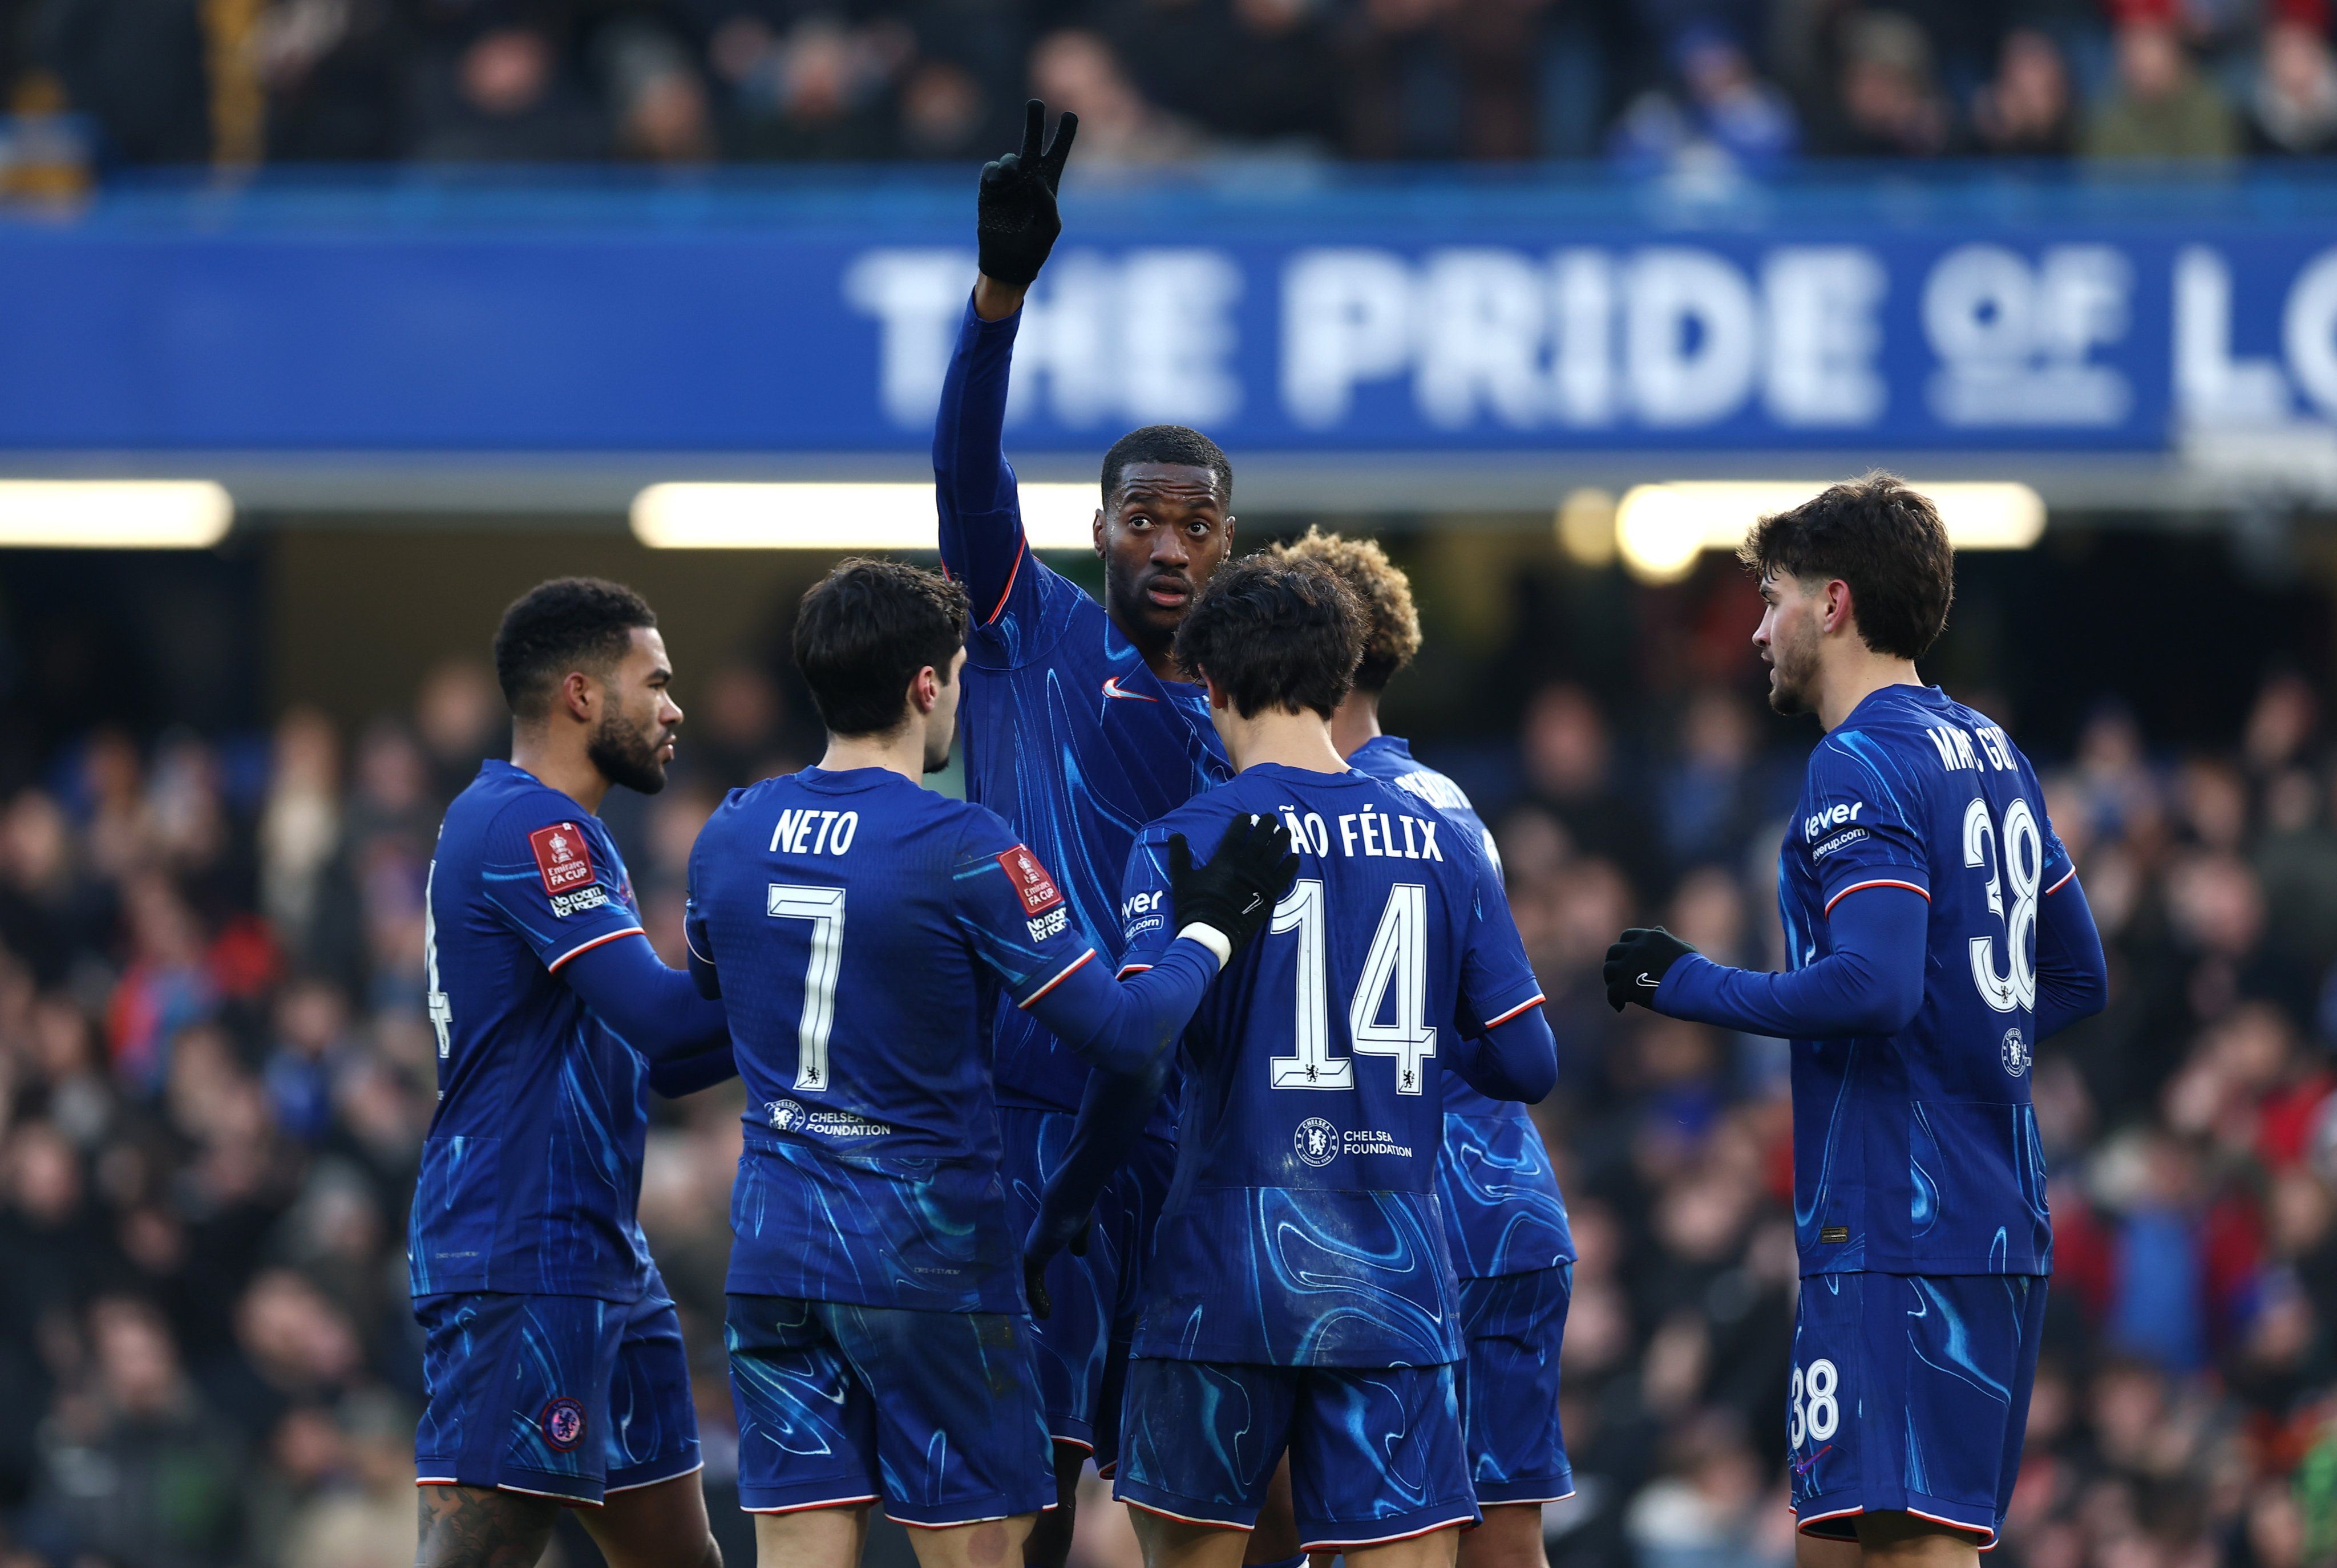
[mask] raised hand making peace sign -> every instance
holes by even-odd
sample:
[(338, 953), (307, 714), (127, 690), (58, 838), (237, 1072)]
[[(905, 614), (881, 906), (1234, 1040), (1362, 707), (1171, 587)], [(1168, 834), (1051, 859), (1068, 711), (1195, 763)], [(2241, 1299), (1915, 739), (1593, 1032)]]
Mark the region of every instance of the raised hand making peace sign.
[(1077, 130), (1077, 114), (1066, 111), (1061, 117), (1052, 142), (1041, 151), (1045, 106), (1036, 99), (1028, 102), (1022, 149), (985, 164), (981, 175), (978, 201), (979, 266), (983, 276), (1018, 290), (1027, 288), (1041, 268), (1061, 228), (1055, 193)]

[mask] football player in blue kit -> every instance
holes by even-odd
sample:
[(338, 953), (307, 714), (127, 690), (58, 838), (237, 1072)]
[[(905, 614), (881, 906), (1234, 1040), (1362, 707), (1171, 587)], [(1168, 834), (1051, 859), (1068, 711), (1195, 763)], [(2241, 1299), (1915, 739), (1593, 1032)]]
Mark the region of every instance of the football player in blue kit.
[[(1221, 567), (1177, 634), (1178, 664), (1197, 673), (1239, 775), (1146, 828), (1131, 852), (1124, 887), (1128, 971), (1159, 962), (1178, 917), (1165, 911), (1186, 840), (1260, 814), (1285, 822), (1302, 865), (1262, 938), (1229, 967), (1187, 1027), (1178, 1164), (1146, 1272), (1127, 1379), (1116, 1495), (1130, 1505), (1149, 1568), (1233, 1568), (1286, 1449), (1298, 1531), (1307, 1551), (1341, 1551), (1366, 1568), (1452, 1563), (1457, 1530), (1479, 1520), (1458, 1407), (1462, 1310), (1436, 1193), (1446, 1066), (1500, 1099), (1539, 1099), (1555, 1082), (1554, 1042), (1497, 876), (1476, 842), (1413, 794), (1348, 767), (1329, 731), (1364, 647), (1354, 598), (1322, 564), (1259, 555)], [(1084, 1231), (1091, 1198), (1141, 1107), (1113, 1093), (1091, 1093), (1028, 1245), (1027, 1268)]]
[(733, 1070), (723, 1010), (660, 960), (644, 934), (625, 865), (594, 811), (611, 784), (659, 791), (683, 714), (667, 692), (671, 673), (653, 612), (629, 589), (592, 579), (561, 579), (541, 584), (508, 609), (494, 642), (496, 671), (513, 716), (512, 761), (488, 760), (445, 814), (425, 894), (427, 1010), (436, 1038), (439, 1102), (425, 1143), (410, 1219), (410, 1290), (424, 1335), (428, 1403), (416, 1438), (421, 1506), (420, 1568), (482, 1568), (540, 1556), (562, 1505), (588, 1507), (584, 1524), (615, 1568), (719, 1564), (703, 1506), (698, 1437), (678, 1319), (636, 1220), (646, 1125), (644, 1089), (675, 1096), (729, 1076)]
[[(1522, 1105), (1485, 1096), (1462, 1079), (1447, 1078), (1443, 1088), (1444, 1133), (1437, 1190), (1460, 1289), (1466, 1356), (1461, 1366), (1461, 1400), (1472, 1481), (1484, 1522), (1460, 1544), (1461, 1568), (1542, 1568), (1547, 1562), (1540, 1505), (1570, 1496), (1575, 1489), (1558, 1412), (1559, 1359), (1569, 1300), (1574, 1246), (1557, 1177), (1539, 1131)], [(1417, 653), (1423, 638), (1408, 580), (1376, 542), (1310, 531), (1301, 540), (1274, 548), (1278, 555), (1321, 561), (1354, 592), (1364, 616), (1364, 650), (1352, 691), (1331, 716), (1333, 742), (1352, 768), (1393, 784), (1442, 813), (1501, 870), (1493, 839), (1457, 783), (1415, 760), (1405, 740), (1383, 733), (1378, 714), (1383, 691)]]
[(1994, 1541), (2017, 1477), (2052, 1257), (2046, 1176), (2029, 1074), (2037, 1042), (2105, 1005), (2103, 950), (2074, 868), (2048, 819), (2038, 775), (1999, 725), (1920, 681), (1915, 667), (1945, 626), (1954, 568), (1947, 532), (1928, 499), (1878, 473), (1757, 523), (1742, 551), (1767, 606), (1754, 639), (1770, 667), (1771, 703), (1780, 713), (1814, 712), (1824, 730), (1780, 858), (1779, 897), (1790, 969), (1774, 975), (1716, 966), (1661, 929), (1627, 930), (1605, 965), (1609, 1001), (1792, 1041), (1796, 1227), (1802, 1275), (1786, 1417), (1802, 1561), (1814, 1565), (1858, 1552), (1875, 1563), (1970, 1563)]
[(1177, 929), (1149, 971), (1122, 983), (1072, 911), (1047, 865), (991, 810), (923, 789), (920, 776), (947, 764), (963, 683), (966, 599), (953, 582), (903, 563), (859, 560), (843, 564), (804, 598), (793, 632), (796, 658), (830, 735), (819, 765), (732, 793), (704, 827), (690, 858), (689, 961), (705, 991), (724, 996), (749, 1100), (734, 1199), (728, 1322), (743, 1505), (755, 1514), (764, 1568), (853, 1568), (874, 1500), (907, 1525), (925, 1568), (1013, 1561), (1039, 1514), (1056, 1505), (1055, 1473), (1018, 1272), (1021, 1239), (1002, 1189), (989, 1038), (994, 1000), (1030, 1015), (1080, 1059), (1158, 1084), (1173, 1042), (1223, 964), (1259, 930), (1296, 865), (1278, 822), (1244, 822), (1170, 890)]
[[(944, 380), (934, 446), (942, 563), (968, 593), (972, 617), (963, 723), (967, 797), (995, 811), (1052, 872), (1074, 921), (1116, 942), (1118, 881), (1137, 830), (1231, 774), (1200, 689), (1178, 676), (1170, 653), (1177, 625), (1234, 542), (1230, 465), (1214, 442), (1184, 426), (1147, 426), (1120, 438), (1105, 455), (1092, 541), (1105, 568), (1101, 604), (1030, 551), (1002, 441), (1012, 356), (1024, 298), (1061, 228), (1055, 190), (1077, 129), (1068, 112), (1042, 151), (1043, 108), (1029, 104), (1022, 148), (984, 167), (978, 199), (979, 273)], [(1089, 1453), (1108, 1475), (1112, 1466), (1117, 1386), (1142, 1256), (1174, 1155), (1173, 1096), (1137, 1140), (1138, 1153), (1103, 1193), (1092, 1242), (1081, 1255), (1058, 1255), (1042, 1284), (1053, 1311), (1037, 1325), (1037, 1353), (1063, 1506), (1041, 1522), (1026, 1554), (1038, 1568), (1061, 1568), (1069, 1550), (1077, 1479)], [(1046, 1179), (1061, 1159), (1090, 1066), (1028, 1015), (1002, 999), (994, 1031), (1003, 1170), (1018, 1226), (1028, 1224)], [(1296, 1552), (1285, 1509), (1259, 1537), (1270, 1558)]]

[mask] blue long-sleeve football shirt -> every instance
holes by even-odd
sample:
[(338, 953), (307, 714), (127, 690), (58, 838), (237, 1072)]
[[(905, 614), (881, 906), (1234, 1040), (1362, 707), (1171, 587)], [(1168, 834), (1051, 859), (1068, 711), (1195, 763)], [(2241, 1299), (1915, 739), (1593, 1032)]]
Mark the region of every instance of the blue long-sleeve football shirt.
[[(960, 720), (968, 798), (996, 812), (1053, 873), (1076, 923), (1114, 942), (1121, 924), (1116, 901), (1121, 872), (1139, 830), (1231, 774), (1199, 686), (1161, 680), (1095, 599), (1032, 555), (1022, 527), (1015, 476), (1002, 450), (1012, 349), (1021, 316), (983, 323), (968, 305), (944, 383), (934, 451), (943, 565), (967, 590), (973, 608)], [(1026, 1014), (1002, 1003), (994, 1018), (998, 1100), (1001, 1104), (1077, 1111), (1090, 1068)]]

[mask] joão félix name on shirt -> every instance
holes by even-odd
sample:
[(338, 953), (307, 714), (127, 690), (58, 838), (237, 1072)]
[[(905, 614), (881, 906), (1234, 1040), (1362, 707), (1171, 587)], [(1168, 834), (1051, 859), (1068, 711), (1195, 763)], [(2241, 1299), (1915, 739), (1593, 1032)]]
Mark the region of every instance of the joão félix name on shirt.
[(1329, 855), (1335, 838), (1342, 855), (1442, 862), (1445, 860), (1436, 837), (1438, 822), (1405, 814), (1397, 815), (1377, 811), (1341, 814), (1333, 819), (1337, 824), (1335, 836), (1321, 814), (1310, 811), (1302, 816), (1294, 807), (1285, 806), (1280, 811), (1295, 847), (1320, 857)]

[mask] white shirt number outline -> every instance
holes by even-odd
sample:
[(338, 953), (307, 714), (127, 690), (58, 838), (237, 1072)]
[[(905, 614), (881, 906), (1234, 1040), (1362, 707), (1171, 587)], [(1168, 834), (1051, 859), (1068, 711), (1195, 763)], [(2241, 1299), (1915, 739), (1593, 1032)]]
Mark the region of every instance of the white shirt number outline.
[[(1968, 945), (1973, 979), (1982, 998), (1995, 1011), (2033, 1010), (2036, 1001), (2035, 930), (2043, 875), (2042, 840), (2034, 813), (2025, 799), (2017, 797), (2005, 806), (2000, 829), (1992, 822), (1987, 800), (1975, 796), (1966, 809), (1962, 830), (1965, 866), (1986, 872), (1985, 894), (1990, 911), (2002, 921), (2006, 950), (2006, 971), (1999, 973), (1993, 935), (1970, 937)], [(2009, 882), (2013, 901), (2009, 914), (2002, 897), (2004, 882)]]
[[(1426, 1022), (1427, 896), (1424, 884), (1401, 883), (1392, 886), (1349, 1005), (1349, 1037), (1354, 1056), (1391, 1057), (1397, 1063), (1397, 1092), (1415, 1096), (1424, 1089), (1423, 1062), (1436, 1056), (1437, 1029)], [(1273, 912), (1270, 931), (1296, 935), (1294, 1037), (1296, 1055), (1269, 1058), (1270, 1082), (1277, 1089), (1346, 1089), (1354, 1087), (1354, 1063), (1331, 1054), (1324, 883), (1307, 878), (1296, 882)], [(1393, 1018), (1379, 1021), (1392, 987), (1394, 992)]]
[(798, 1091), (822, 1094), (830, 1085), (828, 1048), (835, 1011), (835, 993), (839, 975), (846, 911), (845, 888), (774, 884), (768, 884), (767, 916), (776, 919), (801, 919), (811, 922), (808, 959), (798, 1031), (798, 1066), (793, 1087)]

